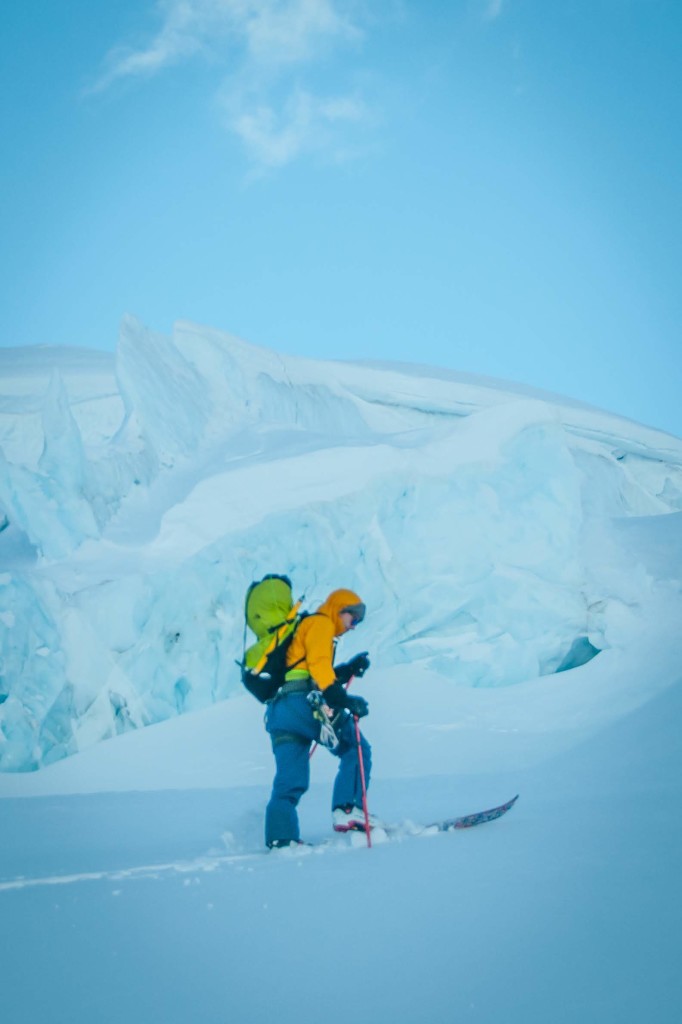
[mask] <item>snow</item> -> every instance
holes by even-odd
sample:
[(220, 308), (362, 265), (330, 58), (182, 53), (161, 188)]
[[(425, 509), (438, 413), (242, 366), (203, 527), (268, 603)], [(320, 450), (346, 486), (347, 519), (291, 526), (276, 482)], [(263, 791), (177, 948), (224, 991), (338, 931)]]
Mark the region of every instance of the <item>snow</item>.
[[(682, 441), (620, 417), (521, 387), (417, 366), (315, 362), (268, 352), (216, 331), (181, 322), (166, 339), (125, 318), (115, 360), (81, 350), (0, 350), (0, 618), (0, 912), (3, 923), (3, 1017), (14, 1022), (184, 1022), (346, 1020), (521, 1022), (677, 1022), (682, 1009), (677, 950), (680, 942), (680, 717), (682, 706)], [(374, 748), (371, 810), (391, 821), (426, 821), (482, 809), (522, 794), (507, 817), (465, 833), (393, 840), (366, 850), (330, 833), (329, 799), (335, 761), (321, 750), (312, 761), (313, 786), (300, 805), (303, 836), (321, 846), (295, 853), (263, 853), (262, 822), (273, 766), (260, 706), (240, 689), (234, 660), (242, 653), (244, 588), (265, 571), (287, 571), (310, 609), (337, 585), (352, 586), (370, 609), (362, 628), (342, 640), (341, 659), (368, 648), (373, 668), (357, 685), (372, 709), (362, 726)]]

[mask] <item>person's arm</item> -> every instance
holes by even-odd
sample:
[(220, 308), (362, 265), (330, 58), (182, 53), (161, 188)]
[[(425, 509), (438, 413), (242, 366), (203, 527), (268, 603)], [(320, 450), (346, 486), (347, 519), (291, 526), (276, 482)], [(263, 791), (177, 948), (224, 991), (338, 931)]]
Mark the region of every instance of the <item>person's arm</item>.
[(304, 641), (306, 666), (311, 677), (319, 688), (323, 692), (336, 681), (336, 675), (332, 664), (334, 645), (334, 628), (330, 619), (321, 614), (310, 619), (310, 624), (305, 633)]

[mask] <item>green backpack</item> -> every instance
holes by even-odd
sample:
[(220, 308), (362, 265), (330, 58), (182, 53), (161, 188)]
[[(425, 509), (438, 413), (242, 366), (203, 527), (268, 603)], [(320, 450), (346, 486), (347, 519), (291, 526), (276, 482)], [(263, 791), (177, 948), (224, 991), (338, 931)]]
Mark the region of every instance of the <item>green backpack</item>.
[[(244, 657), (241, 663), (242, 681), (247, 690), (262, 703), (272, 699), (285, 680), (286, 667), (286, 653), (298, 625), (305, 613), (299, 612), (302, 599), (294, 603), (291, 582), (288, 577), (269, 573), (262, 580), (251, 583), (247, 591), (245, 601)], [(246, 630), (247, 626), (258, 639), (246, 650)]]

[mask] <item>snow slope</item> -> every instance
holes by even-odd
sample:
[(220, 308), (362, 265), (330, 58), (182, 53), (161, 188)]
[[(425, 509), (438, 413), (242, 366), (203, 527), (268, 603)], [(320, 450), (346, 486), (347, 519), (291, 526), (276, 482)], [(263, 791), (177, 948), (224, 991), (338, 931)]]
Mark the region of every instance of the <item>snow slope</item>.
[[(524, 389), (417, 367), (313, 363), (269, 353), (215, 332), (180, 323), (171, 339), (156, 337), (127, 319), (115, 359), (70, 350), (0, 351), (0, 501), (8, 523), (0, 538), (0, 902), (3, 1018), (16, 1022), (166, 1024), (357, 1019), (614, 1024), (680, 1020), (680, 714), (682, 710), (682, 441), (608, 414)], [(270, 570), (289, 571), (312, 607), (336, 584), (356, 587), (369, 604), (368, 620), (342, 643), (342, 658), (367, 647), (374, 666), (358, 686), (372, 707), (363, 727), (374, 748), (371, 808), (388, 819), (421, 821), (480, 809), (522, 793), (508, 817), (470, 832), (393, 841), (365, 850), (340, 839), (301, 854), (263, 854), (262, 821), (273, 764), (257, 703), (239, 691), (234, 660), (241, 653), (243, 592), (250, 579)], [(333, 759), (320, 750), (300, 815), (306, 839), (327, 842)]]
[[(3, 915), (3, 1004), (16, 1024), (42, 1020), (181, 1024), (278, 1019), (291, 1023), (313, 1014), (330, 1021), (389, 1019), (409, 1023), (451, 1020), (634, 1024), (643, 1019), (673, 1024), (682, 1008), (678, 956), (682, 902), (677, 877), (681, 844), (679, 723), (682, 710), (680, 683), (561, 755), (548, 752), (536, 767), (512, 771), (482, 721), (478, 736), (489, 748), (488, 772), (474, 775), (414, 775), (399, 780), (382, 775), (373, 786), (374, 806), (392, 818), (433, 816), (487, 806), (517, 787), (523, 796), (506, 819), (471, 831), (351, 850), (340, 842), (300, 855), (259, 853), (266, 784), (204, 789), (218, 763), (196, 762), (216, 707), (99, 746), (43, 771), (81, 764), (83, 783), (118, 774), (122, 792), (0, 800), (0, 822), (5, 840), (0, 858), (0, 903)], [(311, 840), (328, 837), (328, 761), (314, 765), (315, 784), (303, 802), (302, 825)], [(192, 789), (140, 790), (155, 783), (152, 768), (179, 762)], [(371, 715), (366, 728), (381, 756)], [(108, 747), (108, 764), (97, 763)]]

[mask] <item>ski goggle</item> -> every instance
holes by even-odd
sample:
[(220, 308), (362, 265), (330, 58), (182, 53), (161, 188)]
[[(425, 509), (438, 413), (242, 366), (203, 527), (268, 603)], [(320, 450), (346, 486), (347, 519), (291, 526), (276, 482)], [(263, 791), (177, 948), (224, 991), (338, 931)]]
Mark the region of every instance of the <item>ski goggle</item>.
[(366, 611), (366, 606), (362, 603), (355, 605), (347, 606), (342, 609), (342, 613), (349, 613), (351, 616), (351, 622), (353, 627), (361, 623), (364, 619)]

